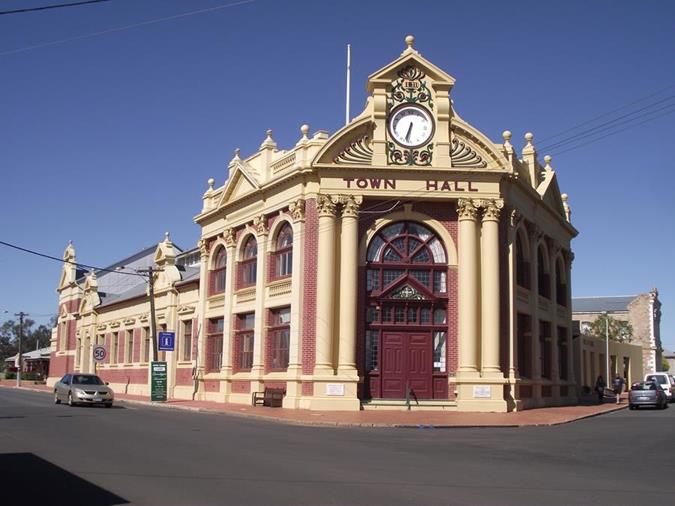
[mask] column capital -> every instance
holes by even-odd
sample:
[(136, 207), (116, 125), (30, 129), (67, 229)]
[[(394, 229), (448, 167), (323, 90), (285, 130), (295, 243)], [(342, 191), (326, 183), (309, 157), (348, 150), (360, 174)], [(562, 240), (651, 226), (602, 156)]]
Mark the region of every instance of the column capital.
[(208, 257), (209, 253), (208, 249), (208, 244), (207, 240), (202, 238), (203, 239), (199, 239), (198, 243), (198, 247), (200, 252), (200, 257), (203, 259), (207, 257)]
[(305, 199), (297, 199), (289, 204), (288, 208), (294, 222), (300, 222), (304, 221), (305, 217)]
[(474, 200), (468, 199), (459, 199), (457, 204), (457, 208), (458, 216), (460, 220), (476, 220), (477, 216), (477, 207)]
[(223, 233), (223, 235), (227, 248), (234, 248), (236, 243), (236, 239), (234, 229), (232, 228), (227, 228)]
[(253, 220), (253, 226), (255, 229), (258, 236), (265, 236), (270, 232), (267, 226), (267, 222), (264, 214), (256, 216)]
[(333, 201), (330, 196), (319, 194), (316, 199), (317, 210), (320, 217), (336, 217), (336, 205)]
[(340, 199), (343, 206), (342, 209), (342, 217), (350, 217), (354, 218), (358, 217), (359, 209), (362, 203), (362, 197), (358, 196), (353, 196), (341, 196)]
[(504, 201), (499, 199), (489, 200), (483, 200), (479, 201), (478, 206), (483, 209), (482, 220), (483, 222), (488, 221), (499, 221), (502, 208), (504, 207)]

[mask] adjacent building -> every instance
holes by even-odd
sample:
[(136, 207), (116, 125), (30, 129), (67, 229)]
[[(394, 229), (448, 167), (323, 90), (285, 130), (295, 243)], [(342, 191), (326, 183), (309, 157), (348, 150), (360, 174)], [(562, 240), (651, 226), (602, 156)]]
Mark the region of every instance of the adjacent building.
[[(67, 370), (96, 371), (118, 391), (148, 394), (148, 362), (152, 359), (147, 284), (129, 268), (154, 265), (158, 271), (153, 279), (158, 327), (177, 332), (177, 348), (158, 357), (168, 363), (170, 396), (240, 403), (250, 403), (251, 393), (270, 387), (285, 389), (284, 407), (318, 410), (403, 409), (412, 398), (413, 408), (500, 411), (577, 402), (571, 320), (571, 240), (575, 235), (566, 194), (561, 194), (550, 156), (539, 161), (532, 134), (526, 134), (523, 148), (518, 154), (507, 130), (496, 143), (459, 116), (451, 97), (455, 79), (420, 55), (409, 35), (402, 56), (368, 76), (366, 109), (333, 135), (303, 125), (296, 145), (280, 150), (269, 130), (257, 152), (245, 156), (236, 150), (223, 185), (210, 179), (195, 221), (202, 233), (197, 248), (182, 253), (168, 237), (156, 246), (98, 272), (77, 272), (73, 245), (67, 246), (61, 283), (58, 327), (53, 344), (52, 381)], [(95, 344), (106, 346), (108, 358), (97, 366), (91, 359)]]
[(650, 292), (637, 295), (624, 296), (586, 297), (573, 298), (572, 303), (575, 333), (587, 334), (591, 323), (601, 315), (606, 314), (614, 319), (628, 322), (632, 329), (632, 334), (627, 340), (632, 344), (640, 345), (642, 352), (642, 359), (643, 375), (663, 370), (663, 352), (660, 334), (661, 304), (658, 297), (658, 290), (654, 287)]

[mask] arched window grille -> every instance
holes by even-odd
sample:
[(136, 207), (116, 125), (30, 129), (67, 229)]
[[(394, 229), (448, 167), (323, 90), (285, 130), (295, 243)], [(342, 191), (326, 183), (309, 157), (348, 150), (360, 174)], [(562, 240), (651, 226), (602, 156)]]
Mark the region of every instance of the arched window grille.
[(226, 271), (227, 256), (225, 248), (220, 247), (216, 253), (210, 275), (210, 293), (213, 294), (223, 293), (225, 289)]
[(244, 244), (242, 255), (242, 258), (239, 264), (239, 288), (255, 285), (257, 277), (257, 242), (254, 236), (250, 235)]
[(286, 277), (292, 275), (292, 260), (293, 238), (293, 231), (289, 223), (285, 223), (277, 235), (275, 253), (275, 270), (274, 274), (276, 278)]

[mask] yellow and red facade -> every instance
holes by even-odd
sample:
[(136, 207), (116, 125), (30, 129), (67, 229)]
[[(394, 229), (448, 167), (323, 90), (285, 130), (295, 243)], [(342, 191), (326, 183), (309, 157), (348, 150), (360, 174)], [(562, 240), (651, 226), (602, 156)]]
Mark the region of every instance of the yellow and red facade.
[[(300, 139), (291, 150), (279, 150), (269, 131), (257, 152), (243, 159), (237, 151), (229, 166), (229, 178), (218, 188), (212, 178), (195, 221), (202, 229), (198, 250), (199, 276), (190, 277), (180, 264), (187, 253), (177, 253), (169, 238), (159, 244), (153, 259), (161, 271), (155, 281), (158, 324), (177, 332), (178, 350), (168, 353), (170, 396), (240, 403), (250, 403), (251, 393), (270, 387), (285, 388), (284, 407), (323, 410), (402, 409), (410, 402), (415, 408), (484, 411), (504, 411), (577, 402), (577, 389), (574, 375), (570, 299), (571, 239), (575, 236), (566, 195), (561, 195), (549, 156), (541, 166), (530, 133), (519, 157), (506, 131), (502, 143), (494, 143), (456, 114), (450, 96), (455, 80), (419, 54), (410, 36), (401, 57), (368, 77), (369, 98), (364, 111), (332, 136), (303, 125)], [(59, 288), (61, 308), (51, 367), (55, 378), (67, 370), (92, 370), (91, 347), (102, 341), (118, 355), (112, 362), (99, 365), (97, 370), (115, 389), (148, 394), (147, 333), (149, 306), (145, 292), (104, 303), (98, 298), (96, 273), (82, 278), (66, 263)], [(410, 122), (397, 137), (391, 120), (402, 107), (419, 113), (420, 123)], [(415, 126), (424, 128), (421, 145), (406, 145)], [(71, 245), (65, 255), (75, 259)]]

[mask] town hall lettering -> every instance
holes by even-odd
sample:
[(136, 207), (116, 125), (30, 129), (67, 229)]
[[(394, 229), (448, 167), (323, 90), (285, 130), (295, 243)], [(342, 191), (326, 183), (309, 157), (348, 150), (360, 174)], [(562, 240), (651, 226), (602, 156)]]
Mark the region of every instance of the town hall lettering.
[[(369, 189), (396, 189), (397, 179), (370, 178), (342, 178), (348, 188)], [(450, 181), (426, 180), (426, 191), (448, 191), (463, 192), (461, 191), (476, 192), (480, 190), (472, 186), (472, 182)]]

